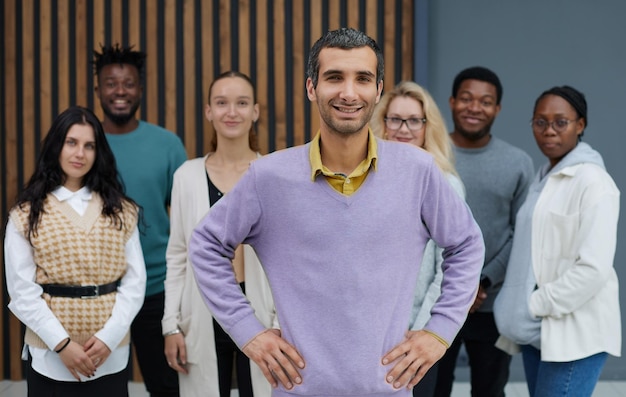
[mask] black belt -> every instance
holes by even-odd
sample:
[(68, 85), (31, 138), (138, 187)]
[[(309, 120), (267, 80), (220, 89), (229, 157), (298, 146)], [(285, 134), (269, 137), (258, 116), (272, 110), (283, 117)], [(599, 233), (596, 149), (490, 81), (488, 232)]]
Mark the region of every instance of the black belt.
[(60, 297), (83, 298), (94, 298), (98, 296), (105, 295), (117, 291), (120, 281), (118, 280), (107, 284), (97, 285), (87, 285), (83, 286), (75, 285), (51, 284), (40, 284), (44, 292), (52, 296)]

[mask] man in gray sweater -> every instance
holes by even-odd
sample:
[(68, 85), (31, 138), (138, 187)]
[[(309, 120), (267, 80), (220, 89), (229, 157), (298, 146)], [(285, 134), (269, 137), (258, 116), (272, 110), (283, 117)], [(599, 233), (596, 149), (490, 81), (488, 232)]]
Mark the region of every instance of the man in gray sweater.
[(457, 170), (466, 188), (466, 199), (483, 234), (486, 250), (478, 294), (465, 324), (440, 362), (436, 393), (437, 397), (450, 396), (457, 357), (463, 343), (469, 356), (472, 396), (489, 397), (504, 397), (504, 389), (508, 379), (511, 356), (493, 346), (499, 335), (493, 316), (493, 302), (503, 282), (510, 253), (517, 211), (524, 201), (534, 170), (531, 158), (523, 151), (491, 135), (491, 127), (501, 107), (502, 87), (497, 75), (485, 67), (471, 67), (460, 72), (454, 80), (452, 94), (449, 101), (455, 127), (450, 135), (454, 144)]

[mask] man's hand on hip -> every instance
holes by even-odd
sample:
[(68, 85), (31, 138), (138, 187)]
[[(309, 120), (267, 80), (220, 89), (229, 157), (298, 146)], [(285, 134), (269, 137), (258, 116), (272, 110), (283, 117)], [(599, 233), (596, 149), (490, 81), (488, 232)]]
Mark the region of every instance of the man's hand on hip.
[(295, 348), (282, 338), (280, 330), (276, 329), (270, 329), (258, 335), (243, 347), (242, 351), (261, 368), (264, 375), (273, 387), (277, 387), (279, 382), (288, 390), (293, 388), (295, 384), (302, 384), (302, 378), (298, 370), (304, 368), (305, 364), (303, 359)]

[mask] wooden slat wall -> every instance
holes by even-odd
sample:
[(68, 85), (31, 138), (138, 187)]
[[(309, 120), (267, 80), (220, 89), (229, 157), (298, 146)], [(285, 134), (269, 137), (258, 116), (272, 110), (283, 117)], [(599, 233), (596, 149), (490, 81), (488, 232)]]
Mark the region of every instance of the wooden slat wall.
[[(104, 44), (132, 45), (147, 53), (145, 87), (140, 112), (140, 117), (176, 132), (184, 141), (189, 157), (201, 156), (207, 150), (212, 131), (203, 114), (209, 84), (217, 74), (233, 68), (248, 74), (256, 84), (261, 113), (257, 126), (263, 153), (307, 142), (317, 130), (319, 124), (315, 106), (308, 101), (305, 90), (306, 63), (310, 46), (327, 30), (347, 26), (363, 30), (375, 39), (383, 49), (386, 63), (385, 86), (390, 87), (402, 79), (411, 79), (413, 70), (413, 0), (2, 0), (0, 7), (0, 28), (3, 41), (0, 46), (0, 153), (0, 208), (3, 234), (7, 214), (18, 192), (33, 171), (40, 143), (54, 117), (70, 105), (78, 104), (92, 108), (101, 118), (102, 112), (94, 93), (95, 81), (91, 64), (93, 50)], [(0, 287), (0, 379), (23, 379), (23, 368), (20, 358), (23, 328), (19, 322), (7, 309), (8, 299), (4, 281)]]

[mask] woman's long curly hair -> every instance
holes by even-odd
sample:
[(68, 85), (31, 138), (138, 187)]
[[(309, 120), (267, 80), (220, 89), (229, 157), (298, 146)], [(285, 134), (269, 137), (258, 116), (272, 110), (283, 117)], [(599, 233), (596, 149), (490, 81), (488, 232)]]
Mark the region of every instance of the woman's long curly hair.
[(93, 166), (83, 178), (82, 184), (100, 195), (103, 201), (102, 214), (109, 218), (112, 224), (120, 228), (124, 227), (122, 213), (124, 209), (124, 201), (132, 205), (129, 207), (139, 212), (139, 206), (131, 199), (125, 195), (123, 184), (119, 178), (114, 155), (107, 141), (103, 127), (93, 112), (85, 107), (73, 106), (64, 111), (56, 117), (42, 143), (41, 151), (38, 156), (34, 173), (22, 191), (18, 196), (16, 206), (23, 210), (25, 205), (29, 205), (28, 239), (37, 234), (37, 227), (44, 212), (44, 203), (47, 195), (65, 182), (66, 176), (60, 165), (59, 158), (65, 142), (67, 133), (73, 125), (88, 125), (93, 128), (95, 139), (95, 158)]

